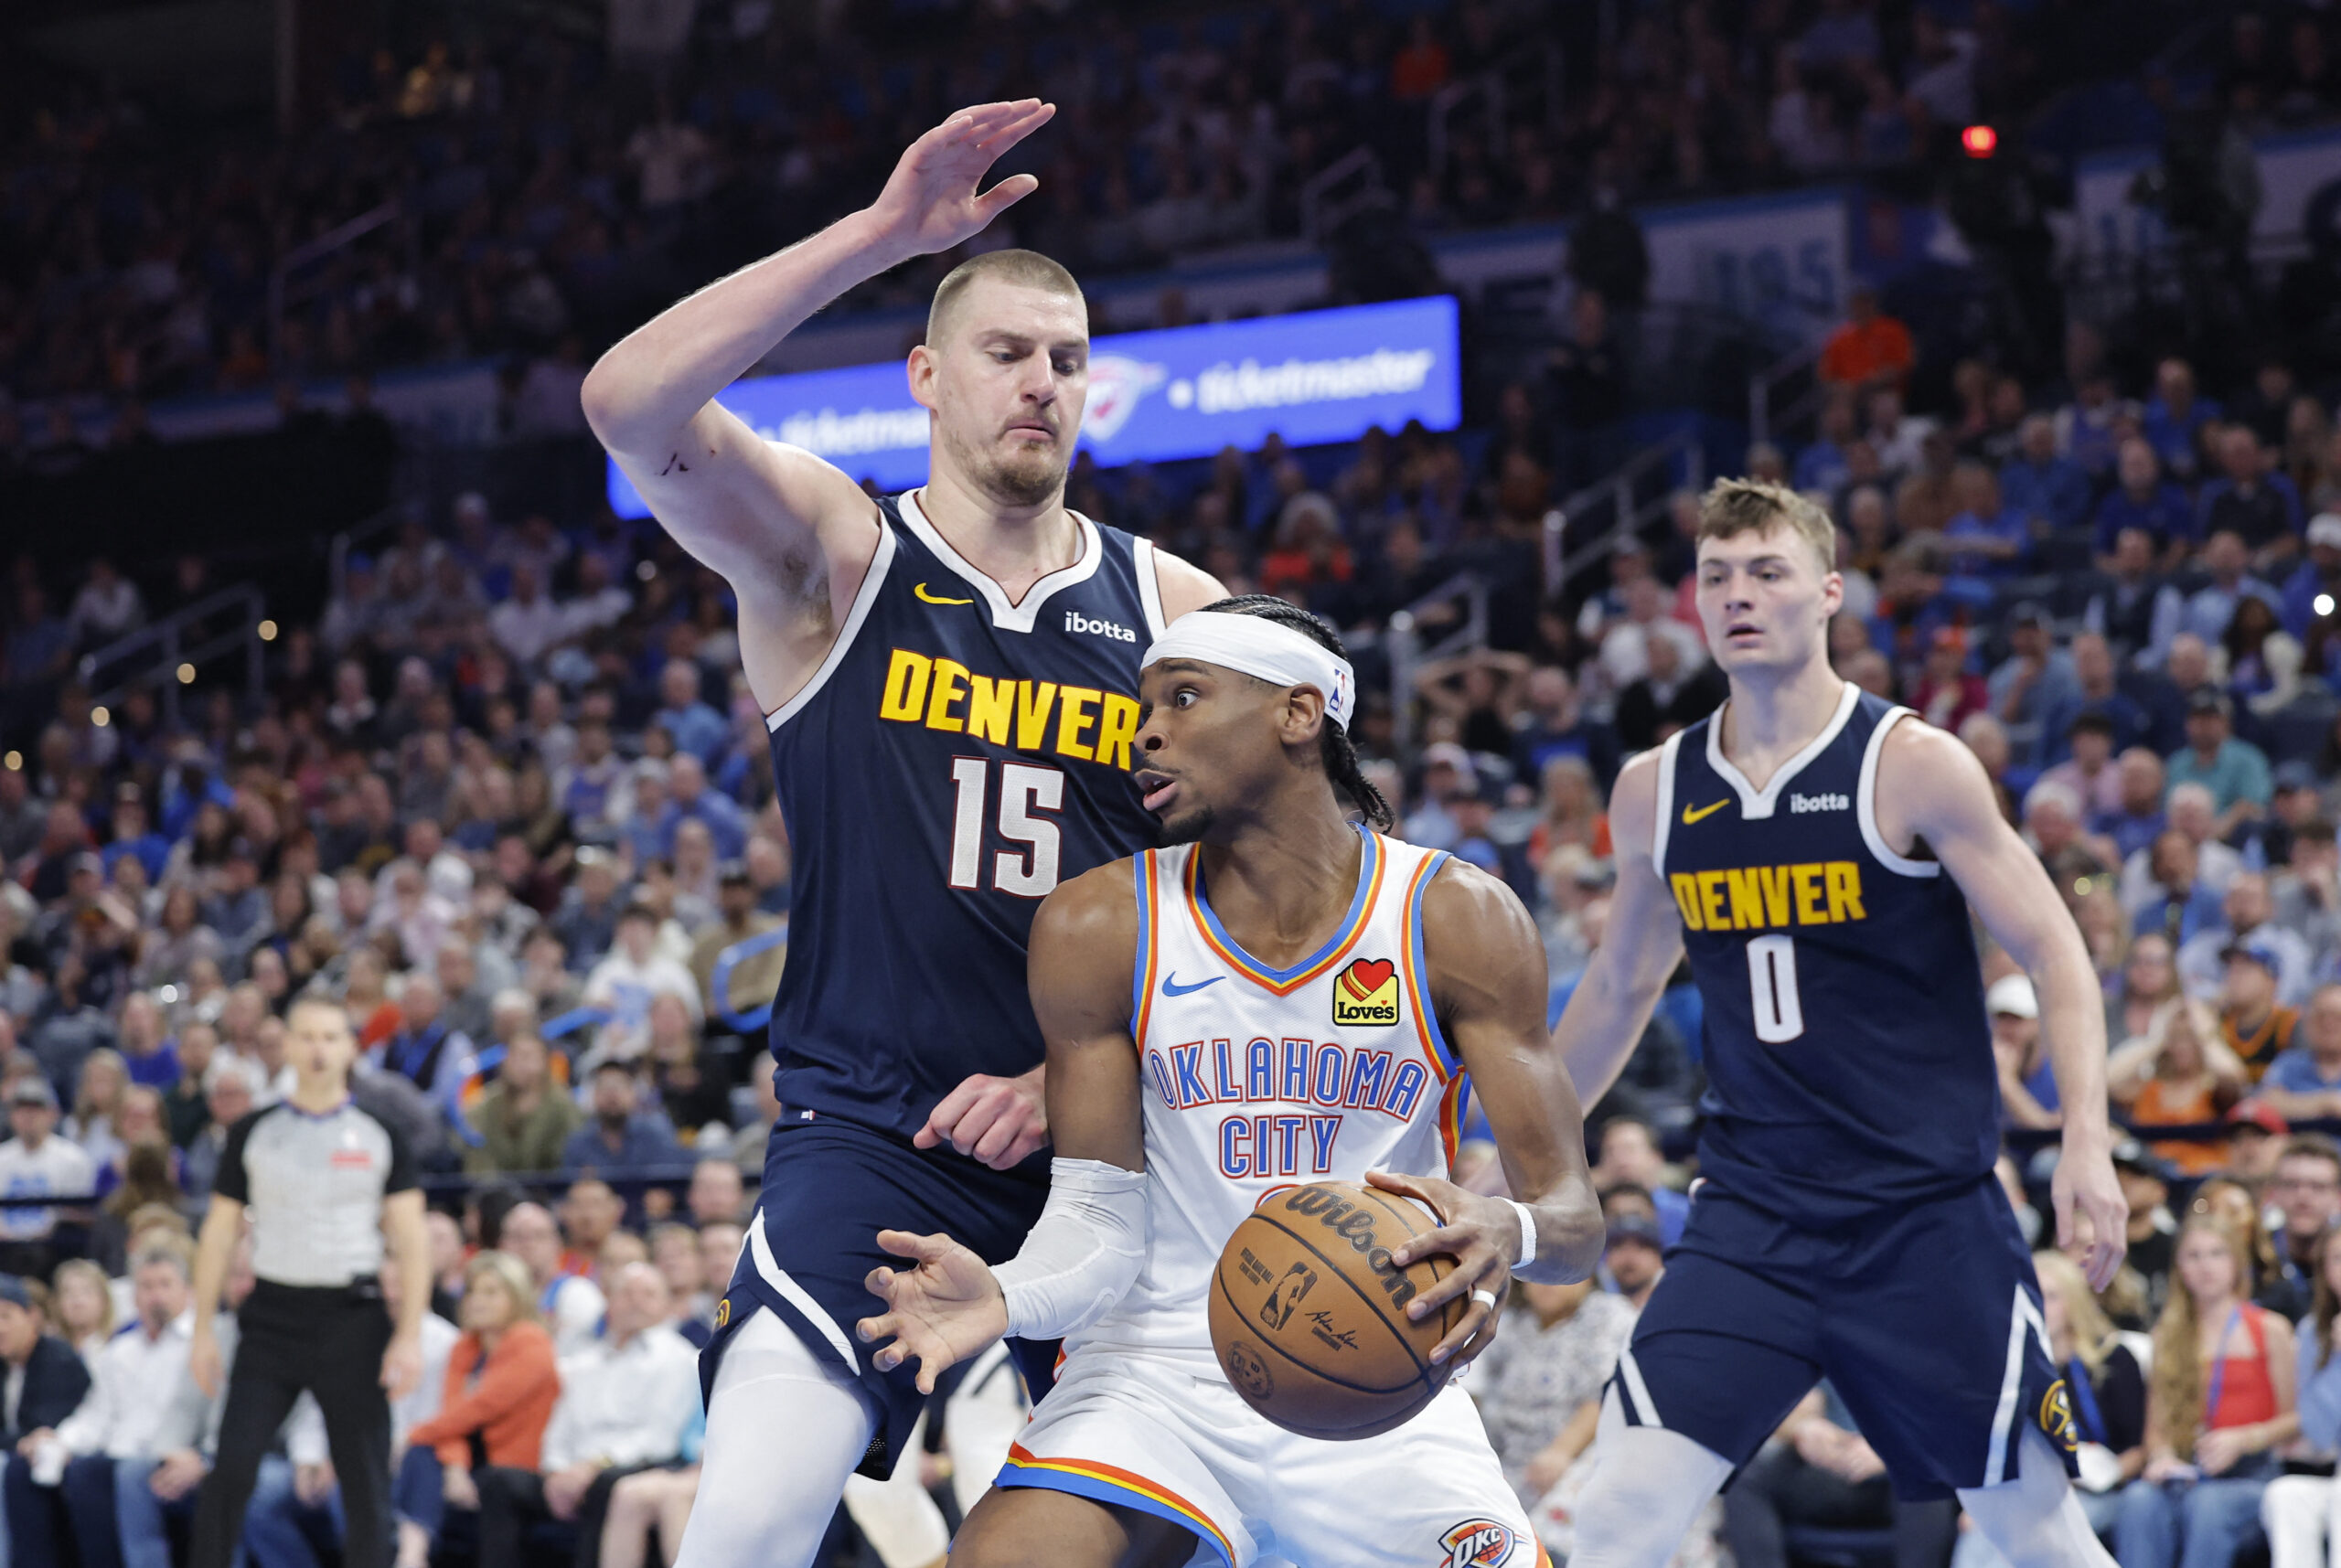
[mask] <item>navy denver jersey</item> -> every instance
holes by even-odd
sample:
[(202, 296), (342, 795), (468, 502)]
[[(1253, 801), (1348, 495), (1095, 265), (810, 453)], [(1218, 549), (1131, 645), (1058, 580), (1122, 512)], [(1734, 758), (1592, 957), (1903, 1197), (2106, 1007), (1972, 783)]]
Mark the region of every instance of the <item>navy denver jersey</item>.
[(1874, 800), (1882, 744), (1894, 724), (1915, 717), (1849, 685), (1827, 728), (1758, 791), (1722, 753), (1716, 726), (1722, 710), (1669, 739), (1660, 755), (1653, 861), (1679, 907), (1690, 965), (1703, 998), (1706, 1093), (1698, 1168), (1717, 1189), (1797, 1225), (1823, 1227), (1960, 1189), (1991, 1172), (1999, 1139), (1996, 1075), (1976, 949), (1964, 897), (1936, 859), (1896, 855), (1877, 830)]
[(1039, 901), (1063, 880), (1155, 843), (1156, 827), (1130, 778), (1140, 656), (1163, 624), (1149, 543), (1074, 514), (1082, 542), (1078, 560), (1035, 583), (1018, 606), (936, 533), (913, 493), (881, 499), (882, 536), (867, 576), (828, 656), (800, 693), (768, 719), (777, 795), (795, 848), (790, 941), (769, 1028), (784, 1123), (835, 1116), (909, 1136), (921, 1129), (935, 1103), (969, 1075), (1025, 1073), (1045, 1057), (1025, 981), (1028, 932)]

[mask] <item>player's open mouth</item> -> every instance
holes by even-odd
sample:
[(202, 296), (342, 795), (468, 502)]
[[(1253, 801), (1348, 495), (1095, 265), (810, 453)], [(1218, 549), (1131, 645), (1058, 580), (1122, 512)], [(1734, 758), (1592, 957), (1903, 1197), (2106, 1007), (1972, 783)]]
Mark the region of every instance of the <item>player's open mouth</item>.
[(1166, 774), (1153, 770), (1140, 770), (1133, 777), (1142, 795), (1142, 805), (1149, 812), (1160, 812), (1175, 797), (1178, 786), (1176, 781)]
[(1736, 641), (1757, 638), (1762, 635), (1761, 628), (1752, 624), (1744, 622), (1735, 622), (1726, 626), (1726, 636), (1727, 641)]

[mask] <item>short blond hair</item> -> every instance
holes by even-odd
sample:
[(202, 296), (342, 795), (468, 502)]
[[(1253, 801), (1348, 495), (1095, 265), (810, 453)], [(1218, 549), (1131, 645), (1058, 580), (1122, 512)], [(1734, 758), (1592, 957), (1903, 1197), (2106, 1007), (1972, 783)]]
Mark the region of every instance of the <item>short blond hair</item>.
[(950, 315), (967, 291), (980, 279), (992, 278), (1012, 286), (1033, 289), (1082, 301), (1085, 315), (1085, 299), (1074, 276), (1060, 263), (1035, 251), (1015, 248), (980, 253), (957, 265), (938, 283), (933, 297), (924, 342), (930, 347), (937, 347), (949, 325)]
[(497, 1250), (485, 1250), (475, 1254), (465, 1264), (464, 1277), (467, 1292), (484, 1275), (493, 1275), (515, 1303), (514, 1324), (524, 1322), (535, 1323), (540, 1320), (538, 1292), (527, 1265), (512, 1253)]
[(1823, 574), (1835, 570), (1836, 529), (1823, 510), (1797, 492), (1780, 484), (1754, 479), (1720, 479), (1711, 485), (1701, 500), (1697, 539), (1727, 539), (1748, 532), (1764, 533), (1783, 526), (1813, 549)]

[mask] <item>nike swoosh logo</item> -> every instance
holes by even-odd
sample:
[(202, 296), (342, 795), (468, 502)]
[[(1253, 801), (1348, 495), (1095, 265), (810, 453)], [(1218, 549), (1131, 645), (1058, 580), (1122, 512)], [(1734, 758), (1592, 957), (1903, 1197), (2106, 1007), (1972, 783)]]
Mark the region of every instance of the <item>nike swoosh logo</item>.
[(1175, 974), (1165, 978), (1161, 992), (1167, 997), (1178, 997), (1198, 991), (1220, 981), (1225, 976), (1216, 976), (1201, 982), (1181, 986), (1175, 981)]
[(1695, 808), (1686, 805), (1682, 813), (1682, 822), (1685, 827), (1694, 825), (1730, 804), (1728, 797), (1704, 807)]
[(973, 603), (972, 598), (958, 598), (940, 597), (930, 593), (925, 583), (922, 581), (914, 585), (914, 596), (923, 603), (939, 605), (967, 605)]

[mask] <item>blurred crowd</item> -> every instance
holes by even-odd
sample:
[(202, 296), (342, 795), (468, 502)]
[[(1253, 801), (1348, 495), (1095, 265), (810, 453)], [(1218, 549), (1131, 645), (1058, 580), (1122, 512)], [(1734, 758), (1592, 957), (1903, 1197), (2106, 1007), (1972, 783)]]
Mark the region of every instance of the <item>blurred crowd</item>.
[[(216, 588), (208, 560), (11, 562), (0, 612), (0, 1350), (7, 1538), (22, 1563), (160, 1564), (202, 1477), (212, 1414), (184, 1377), (187, 1223), (207, 1203), (229, 1125), (283, 1093), (285, 1008), (313, 994), (344, 1005), (365, 1048), (356, 1092), (413, 1144), (432, 1196), (436, 1357), (400, 1429), (456, 1480), (401, 1503), (404, 1561), (529, 1552), (625, 1568), (670, 1557), (696, 1477), (687, 1347), (707, 1338), (774, 1117), (761, 1020), (785, 956), (792, 860), (727, 589), (654, 526), (510, 482), (356, 542), (317, 606), (278, 606), (257, 690), (208, 667), (179, 690), (86, 688), (78, 658)], [(1948, 133), (2141, 49), (2091, 4), (1662, 3), (1629, 6), (1275, 5), (1160, 19), (1096, 4), (773, 7), (744, 0), (667, 29), (618, 5), (607, 51), (535, 33), (350, 55), (313, 135), (176, 134), (176, 122), (70, 78), (27, 81), (0, 154), (0, 465), (61, 475), (90, 456), (56, 399), (114, 398), (135, 460), (139, 399), (436, 358), (524, 354), (505, 399), (513, 433), (575, 434), (586, 349), (719, 270), (870, 197), (902, 144), (958, 102), (1037, 87), (1063, 106), (1012, 236), (1094, 273), (1298, 230), (1306, 179), (1363, 144), (1416, 229), (1611, 212), (1621, 200), (1925, 165)], [(2133, 340), (2076, 318), (2053, 372), (2020, 377), (1988, 340), (1931, 365), (1874, 293), (1858, 289), (1820, 357), (1817, 412), (1729, 465), (1812, 495), (1839, 524), (1835, 668), (1962, 739), (2077, 918), (2103, 988), (2129, 1262), (2102, 1294), (2044, 1251), (2045, 1332), (2073, 1385), (2087, 1509), (2127, 1568), (2229, 1568), (2264, 1534), (2277, 1568), (2323, 1564), (2341, 1394), (2329, 1353), (2341, 1305), (2340, 1148), (2341, 959), (2341, 379), (2310, 343), (2263, 354)], [(1645, 263), (1573, 254), (1561, 338), (1474, 430), (1372, 432), (1358, 443), (1072, 474), (1071, 504), (1339, 624), (1362, 676), (1357, 746), (1410, 840), (1449, 849), (1506, 880), (1540, 922), (1558, 1009), (1602, 941), (1615, 863), (1605, 805), (1621, 761), (1710, 712), (1725, 695), (1691, 603), (1694, 489), (1567, 581), (1548, 577), (1547, 512), (1619, 460)], [(1596, 1282), (1523, 1288), (1474, 1382), (1506, 1472), (1562, 1556), (1601, 1387), (1684, 1221), (1702, 1075), (1697, 994), (1673, 987), (1589, 1130), (1611, 1244)], [(1798, 1524), (1891, 1528), (1899, 1568), (1992, 1568), (1951, 1505), (1897, 1505), (1850, 1416), (1822, 1390), (1694, 1532), (1682, 1563), (1784, 1568)], [(1014, 1427), (1012, 1377), (974, 1373), (891, 1489), (848, 1499), (863, 1536), (895, 1568), (931, 1561)], [(2060, 1106), (2029, 981), (1986, 950), (2011, 1206), (2045, 1249)], [(2326, 7), (2239, 16), (2210, 92), (2248, 126), (2336, 110)], [(338, 1525), (318, 1434), (298, 1415), (247, 1529), (259, 1568), (327, 1559)], [(1564, 91), (1554, 112), (1429, 125), (1444, 90), (1515, 69), (1557, 39)], [(266, 281), (293, 247), (390, 199), (401, 217), (326, 264), (272, 333)], [(934, 279), (916, 266), (869, 284), (856, 303), (923, 301)], [(385, 445), (399, 439), (360, 395), (346, 419)], [(1416, 655), (1476, 618), (1486, 635), (1446, 657)]]
[[(1759, 188), (1835, 175), (1918, 173), (1955, 162), (1961, 126), (2025, 114), (2075, 80), (2128, 79), (2182, 7), (1988, 1), (1910, 6), (1862, 0), (1673, 1), (1617, 8), (1492, 0), (1442, 5), (1307, 0), (1147, 10), (1081, 1), (787, 6), (740, 0), (727, 5), (613, 5), (606, 48), (486, 16), (463, 32), (351, 48), (315, 81), (301, 135), (280, 139), (238, 118), (145, 101), (16, 50), (0, 122), (0, 382), (20, 400), (100, 394), (118, 403), (369, 368), (527, 351), (582, 369), (581, 359), (657, 305), (870, 198), (905, 144), (962, 103), (1038, 92), (1061, 105), (1060, 121), (1024, 154), (1043, 185), (993, 238), (1041, 248), (1088, 277), (1302, 231), (1309, 181), (1360, 147), (1374, 155), (1385, 193), (1416, 231), (1601, 213), (1625, 201)], [(2224, 80), (2232, 111), (2251, 125), (2336, 111), (2330, 15), (2304, 7), (2238, 24)], [(351, 243), (287, 274), (281, 316), (269, 306), (278, 267), (317, 238), (369, 216), (384, 220)], [(937, 273), (917, 264), (865, 286), (862, 298), (922, 304)], [(62, 441), (41, 414), (0, 414), (0, 455)], [(568, 421), (557, 399), (534, 412)]]

